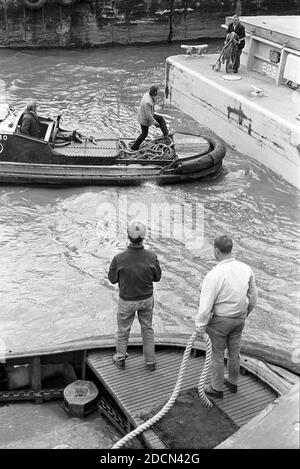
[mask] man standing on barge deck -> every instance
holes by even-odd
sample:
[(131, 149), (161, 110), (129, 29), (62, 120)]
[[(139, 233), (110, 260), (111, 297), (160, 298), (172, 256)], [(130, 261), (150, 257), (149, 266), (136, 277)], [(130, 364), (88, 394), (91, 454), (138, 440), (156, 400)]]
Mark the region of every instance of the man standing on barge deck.
[[(204, 278), (201, 291), (198, 314), (195, 320), (196, 329), (201, 333), (205, 330), (210, 337), (212, 344), (212, 362), (211, 385), (206, 387), (205, 392), (212, 397), (223, 398), (223, 381), (233, 394), (239, 390), (237, 386), (240, 362), (239, 352), (242, 333), (246, 318), (255, 306), (257, 299), (257, 290), (254, 275), (251, 268), (246, 264), (235, 259), (231, 254), (233, 243), (231, 237), (226, 235), (216, 236), (214, 243), (214, 254), (218, 263)], [(227, 364), (228, 376), (224, 378), (224, 352), (227, 346), (228, 352), (228, 360)]]
[(108, 275), (109, 281), (113, 284), (119, 283), (119, 300), (117, 316), (118, 330), (116, 336), (116, 352), (113, 356), (113, 361), (119, 368), (124, 369), (127, 356), (127, 349), (130, 331), (136, 312), (140, 323), (143, 343), (143, 350), (146, 367), (151, 371), (156, 370), (155, 354), (154, 333), (152, 325), (152, 321), (154, 301), (153, 294), (153, 282), (158, 282), (161, 278), (161, 268), (156, 254), (151, 251), (144, 248), (143, 243), (146, 233), (146, 226), (138, 220), (134, 220), (128, 224), (127, 232), (130, 243), (125, 251), (116, 255), (111, 262)]
[(233, 66), (233, 72), (237, 74), (240, 64), (240, 57), (243, 49), (245, 45), (245, 27), (240, 23), (238, 15), (234, 15), (233, 18), (233, 22), (228, 25), (227, 32), (228, 34), (234, 32), (236, 35), (236, 39), (237, 47), (235, 59)]

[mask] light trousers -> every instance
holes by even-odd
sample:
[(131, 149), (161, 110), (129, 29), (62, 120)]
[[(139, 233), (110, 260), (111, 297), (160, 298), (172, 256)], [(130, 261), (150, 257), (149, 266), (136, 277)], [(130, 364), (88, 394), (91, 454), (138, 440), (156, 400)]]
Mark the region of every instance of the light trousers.
[(116, 336), (116, 351), (119, 358), (125, 358), (127, 350), (130, 332), (136, 313), (141, 327), (141, 332), (143, 344), (143, 352), (146, 364), (149, 364), (155, 362), (155, 355), (154, 332), (152, 325), (154, 299), (152, 295), (151, 297), (143, 300), (133, 301), (127, 301), (120, 298), (119, 299), (117, 318), (118, 330)]

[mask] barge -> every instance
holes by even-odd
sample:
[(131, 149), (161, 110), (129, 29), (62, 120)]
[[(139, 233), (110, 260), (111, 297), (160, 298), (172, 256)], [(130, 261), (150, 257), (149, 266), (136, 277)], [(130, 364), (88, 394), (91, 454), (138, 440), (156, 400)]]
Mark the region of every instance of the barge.
[[(219, 59), (219, 54), (188, 54), (168, 57), (166, 63), (166, 100), (196, 120), (212, 129), (232, 147), (247, 156), (253, 158), (294, 186), (300, 189), (300, 16), (247, 16), (239, 18), (245, 29), (245, 45), (241, 57), (241, 66), (237, 74), (226, 73), (225, 64), (220, 68), (215, 66)], [(227, 17), (225, 29), (232, 20), (231, 16)]]

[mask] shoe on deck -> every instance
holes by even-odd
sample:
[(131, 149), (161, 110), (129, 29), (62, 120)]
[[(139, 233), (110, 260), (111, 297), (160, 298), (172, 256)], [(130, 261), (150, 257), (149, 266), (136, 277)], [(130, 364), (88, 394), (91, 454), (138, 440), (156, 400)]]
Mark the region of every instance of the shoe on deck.
[(131, 147), (133, 147), (135, 142), (129, 142), (128, 145), (127, 144), (129, 150), (132, 151), (138, 151), (139, 149), (140, 148), (135, 149)]
[(238, 389), (238, 386), (233, 384), (229, 381), (228, 380), (227, 378), (224, 378), (224, 384), (229, 388), (230, 392), (235, 393), (237, 393)]
[(117, 367), (121, 369), (125, 369), (125, 358), (119, 358), (116, 352), (112, 357), (112, 359), (114, 363)]
[(152, 362), (154, 363), (146, 363), (146, 365), (147, 369), (151, 371), (155, 371), (156, 369), (156, 362)]
[(223, 391), (218, 391), (211, 387), (213, 386), (209, 385), (204, 388), (204, 392), (209, 396), (215, 398), (223, 399)]

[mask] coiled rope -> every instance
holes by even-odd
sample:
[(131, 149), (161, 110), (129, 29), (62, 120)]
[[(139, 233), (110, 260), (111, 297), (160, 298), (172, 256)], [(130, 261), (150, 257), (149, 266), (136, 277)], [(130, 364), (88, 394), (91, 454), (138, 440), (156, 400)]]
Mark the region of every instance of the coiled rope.
[[(132, 439), (142, 433), (159, 420), (168, 412), (173, 405), (180, 391), (184, 374), (186, 369), (187, 362), (189, 358), (191, 350), (197, 335), (197, 330), (190, 337), (185, 349), (181, 365), (177, 379), (177, 381), (172, 394), (168, 401), (158, 413), (126, 435), (115, 444), (111, 449), (119, 449)], [(212, 407), (212, 403), (207, 397), (204, 391), (204, 385), (210, 364), (211, 360), (212, 350), (211, 341), (208, 334), (204, 333), (203, 337), (206, 344), (206, 357), (203, 369), (199, 380), (198, 389), (199, 396), (207, 407)]]
[(235, 35), (232, 35), (227, 43), (224, 47), (221, 55), (220, 60), (221, 60), (223, 64), (225, 61), (230, 59), (232, 62), (232, 64), (235, 60), (236, 52), (237, 47), (235, 39)]
[(120, 139), (119, 146), (119, 152), (118, 159), (146, 160), (150, 160), (173, 159), (175, 156), (175, 152), (173, 142), (170, 137), (162, 137), (148, 142), (141, 146), (139, 150), (135, 151), (130, 149), (124, 141)]
[(236, 51), (237, 47), (235, 37), (235, 33), (228, 35), (228, 39), (224, 46), (216, 63), (212, 66), (213, 70), (219, 71), (220, 67), (221, 67), (221, 63), (225, 64), (225, 61), (231, 59), (232, 63), (234, 63), (236, 55)]

